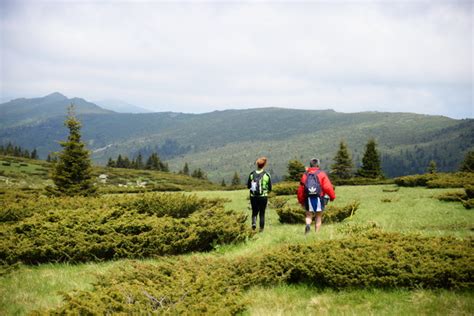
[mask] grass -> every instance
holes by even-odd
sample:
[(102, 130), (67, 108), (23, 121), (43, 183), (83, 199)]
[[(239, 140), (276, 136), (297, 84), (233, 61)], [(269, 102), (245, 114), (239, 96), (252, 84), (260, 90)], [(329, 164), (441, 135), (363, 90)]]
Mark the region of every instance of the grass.
[(472, 292), (453, 292), (445, 290), (432, 291), (428, 290), (418, 290), (412, 291), (400, 290), (360, 289), (356, 290), (336, 291), (329, 289), (320, 289), (303, 285), (288, 285), (269, 288), (254, 288), (247, 292), (246, 297), (250, 303), (250, 308), (243, 314), (256, 316), (273, 315), (395, 315), (472, 315), (474, 311), (474, 296)]
[(22, 315), (34, 310), (44, 308), (51, 308), (59, 305), (62, 301), (61, 293), (71, 292), (73, 290), (84, 290), (92, 288), (92, 284), (100, 274), (106, 273), (109, 268), (113, 266), (122, 263), (118, 262), (80, 264), (76, 265), (62, 264), (47, 264), (39, 266), (21, 266), (5, 275), (0, 278), (1, 282), (0, 293), (0, 315)]
[[(329, 240), (342, 237), (347, 226), (375, 223), (385, 230), (434, 236), (455, 236), (459, 238), (472, 238), (474, 230), (474, 212), (465, 209), (460, 203), (442, 202), (432, 197), (452, 189), (401, 188), (395, 192), (384, 192), (394, 187), (389, 185), (378, 186), (359, 186), (337, 187), (335, 206), (342, 206), (356, 199), (360, 201), (360, 208), (353, 217), (340, 224), (323, 225), (319, 234), (304, 235), (304, 225), (284, 225), (279, 223), (277, 214), (270, 206), (267, 210), (267, 215), (265, 231), (255, 236), (252, 240), (236, 245), (217, 246), (214, 252), (191, 254), (185, 256), (223, 256), (230, 257), (256, 253), (273, 245), (289, 243), (303, 243), (313, 240)], [(306, 315), (311, 314), (334, 315), (474, 315), (474, 297), (472, 292), (429, 291), (420, 289), (415, 291), (402, 290), (356, 289), (337, 292), (327, 289), (321, 289), (305, 285), (282, 285), (277, 287), (267, 288), (253, 288), (247, 293), (248, 309), (244, 315)], [(126, 265), (127, 259), (111, 262), (70, 265), (64, 264), (44, 265), (36, 267), (22, 266), (0, 277), (0, 315), (22, 315), (36, 309), (56, 306), (61, 303), (61, 292), (69, 293), (75, 289), (90, 289), (93, 283), (99, 275), (107, 273), (111, 267)], [(239, 191), (208, 191), (194, 192), (201, 197), (216, 197), (230, 199), (225, 207), (249, 214), (248, 224), (250, 227), (250, 208), (246, 190)], [(296, 196), (287, 197), (291, 203), (296, 203)]]

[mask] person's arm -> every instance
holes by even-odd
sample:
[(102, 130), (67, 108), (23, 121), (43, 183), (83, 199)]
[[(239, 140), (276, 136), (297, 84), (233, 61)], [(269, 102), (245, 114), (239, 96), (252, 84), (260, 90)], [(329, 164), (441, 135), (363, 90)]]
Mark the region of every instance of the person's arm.
[(270, 173), (269, 175), (268, 173), (266, 174), (268, 178), (268, 192), (271, 192), (272, 190), (272, 185)]
[(320, 172), (321, 180), (321, 185), (323, 192), (323, 193), (328, 195), (330, 199), (330, 201), (333, 201), (336, 197), (334, 189), (332, 184), (330, 181), (330, 180), (326, 174), (322, 172), (321, 174)]
[(250, 173), (248, 177), (247, 186), (248, 189), (252, 188), (251, 187), (251, 174), (253, 173)]
[(299, 203), (303, 206), (305, 205), (305, 195), (304, 184), (306, 180), (306, 174), (303, 174), (301, 180), (300, 179), (300, 184), (297, 191), (297, 198)]

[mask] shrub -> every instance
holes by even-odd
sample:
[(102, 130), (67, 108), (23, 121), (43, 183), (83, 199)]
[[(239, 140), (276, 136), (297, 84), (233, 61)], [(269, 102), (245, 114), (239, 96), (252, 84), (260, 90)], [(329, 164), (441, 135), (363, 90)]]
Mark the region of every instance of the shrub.
[(277, 197), (271, 197), (269, 200), (269, 204), (270, 202), (271, 207), (277, 209), (283, 207), (288, 201), (289, 200), (285, 197), (279, 196), (275, 196)]
[(474, 198), (474, 185), (468, 185), (464, 187), (467, 198), (471, 199)]
[[(353, 215), (359, 206), (359, 201), (354, 201), (342, 207), (337, 207), (332, 205), (328, 205), (323, 213), (322, 217), (323, 223), (334, 223), (343, 221), (344, 219)], [(294, 206), (284, 205), (280, 208), (277, 208), (276, 211), (279, 217), (279, 221), (282, 223), (292, 224), (305, 223), (305, 213), (304, 209), (299, 206)]]
[[(32, 264), (48, 262), (81, 262), (122, 258), (144, 258), (162, 255), (179, 254), (195, 251), (208, 251), (218, 244), (230, 243), (243, 241), (252, 234), (245, 223), (246, 215), (232, 211), (223, 210), (222, 201), (215, 201), (178, 194), (152, 194), (136, 197), (130, 197), (128, 201), (114, 204), (112, 200), (97, 200), (94, 208), (90, 207), (92, 203), (66, 209), (46, 209), (30, 214), (19, 221), (3, 225), (0, 234), (0, 260), (10, 264), (21, 262)], [(81, 199), (77, 197), (71, 200), (71, 204), (79, 203)], [(66, 204), (63, 197), (60, 201), (63, 207)], [(176, 210), (171, 206), (178, 205)], [(188, 206), (192, 211), (187, 212)]]
[(392, 179), (388, 179), (376, 178), (377, 179), (358, 177), (353, 177), (355, 178), (343, 179), (339, 179), (335, 178), (332, 182), (333, 185), (341, 186), (345, 185), (349, 186), (358, 185), (380, 185), (391, 184), (394, 182)]
[(253, 286), (275, 285), (279, 283), (305, 283), (337, 289), (360, 287), (473, 289), (472, 240), (460, 240), (452, 238), (424, 237), (383, 232), (371, 229), (367, 233), (352, 235), (342, 239), (272, 247), (257, 255), (253, 254), (231, 259), (224, 257), (204, 258), (196, 256), (164, 259), (157, 263), (131, 262), (127, 265), (116, 268), (100, 279), (91, 291), (80, 291), (66, 296), (64, 305), (51, 312), (61, 314), (210, 314), (230, 315), (245, 311), (244, 291)]
[(428, 181), (434, 178), (436, 176), (433, 174), (426, 174), (422, 175), (412, 175), (400, 177), (394, 179), (395, 183), (396, 184), (400, 186), (409, 187), (422, 186), (426, 186)]
[(474, 208), (474, 198), (473, 198), (463, 201), (463, 205), (466, 209), (470, 209)]
[(446, 193), (436, 196), (437, 199), (441, 201), (452, 202), (459, 202), (467, 198), (467, 195), (463, 192), (446, 192)]
[(272, 190), (273, 194), (278, 196), (281, 195), (296, 195), (299, 184), (298, 182), (281, 182), (274, 185), (273, 186)]
[(433, 174), (415, 175), (400, 177), (395, 179), (395, 183), (400, 186), (406, 186), (410, 187), (417, 186), (426, 186), (430, 188), (461, 188), (470, 185), (474, 185), (474, 173), (464, 172), (459, 172), (455, 173), (439, 173)]

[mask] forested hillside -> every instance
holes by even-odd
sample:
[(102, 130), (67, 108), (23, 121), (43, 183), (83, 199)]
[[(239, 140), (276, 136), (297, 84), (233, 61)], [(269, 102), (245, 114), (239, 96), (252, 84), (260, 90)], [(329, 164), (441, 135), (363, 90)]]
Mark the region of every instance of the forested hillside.
[[(340, 140), (344, 140), (350, 149), (356, 166), (360, 163), (368, 138), (375, 138), (382, 157), (383, 170), (388, 177), (424, 172), (430, 160), (436, 161), (439, 171), (455, 171), (468, 150), (474, 148), (474, 119), (456, 120), (440, 116), (432, 116), (407, 113), (390, 113), (368, 112), (347, 114), (328, 110), (294, 110), (278, 108), (266, 108), (246, 110), (230, 110), (199, 114), (189, 114), (165, 112), (157, 113), (129, 114), (106, 111), (85, 101), (76, 104), (78, 116), (83, 126), (83, 138), (93, 152), (92, 157), (96, 163), (105, 164), (109, 157), (116, 157), (120, 154), (133, 158), (140, 152), (145, 156), (155, 151), (168, 162), (172, 171), (179, 171), (188, 161), (190, 169), (201, 168), (207, 172), (210, 179), (216, 181), (224, 179), (228, 183), (236, 170), (244, 179), (258, 155), (269, 156), (269, 169), (277, 180), (285, 174), (288, 160), (297, 159), (305, 162), (314, 155), (320, 158), (324, 168), (328, 169), (337, 150)], [(54, 98), (69, 102), (82, 99), (65, 99), (56, 93), (45, 98), (33, 99), (19, 99), (0, 105), (1, 116), (0, 143), (10, 142), (31, 150), (36, 148), (41, 158), (45, 158), (49, 152), (58, 150), (58, 141), (65, 138), (67, 132), (63, 124), (66, 113), (58, 113), (45, 106), (48, 102), (36, 102), (48, 98)], [(16, 111), (11, 111), (13, 101)]]

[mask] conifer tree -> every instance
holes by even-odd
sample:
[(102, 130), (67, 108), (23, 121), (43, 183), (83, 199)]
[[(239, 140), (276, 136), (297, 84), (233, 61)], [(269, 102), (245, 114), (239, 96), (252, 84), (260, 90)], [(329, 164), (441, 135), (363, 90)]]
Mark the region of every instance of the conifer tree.
[(36, 159), (34, 160), (38, 159), (38, 156), (36, 148), (31, 152), (31, 159)]
[(226, 187), (226, 183), (224, 178), (223, 177), (221, 184), (222, 187)]
[(147, 160), (146, 165), (146, 169), (157, 170), (162, 170), (163, 166), (157, 153), (152, 153)]
[(199, 169), (194, 170), (192, 174), (191, 175), (192, 177), (200, 179), (206, 179), (207, 177), (203, 171), (202, 172), (201, 168), (197, 168)]
[(300, 180), (302, 176), (305, 171), (305, 167), (304, 164), (297, 160), (290, 160), (288, 163), (288, 168), (287, 166), (288, 174), (286, 177), (285, 175), (285, 180), (290, 181), (300, 181)]
[(85, 148), (85, 144), (81, 141), (81, 135), (80, 130), (81, 126), (80, 122), (76, 119), (74, 112), (74, 107), (72, 104), (68, 109), (68, 116), (65, 123), (69, 130), (69, 135), (67, 141), (59, 142), (63, 149), (58, 155), (58, 159), (54, 166), (52, 173), (52, 179), (55, 185), (54, 188), (49, 187), (48, 191), (54, 194), (71, 196), (78, 195), (82, 195), (86, 196), (95, 194), (96, 190), (93, 184), (92, 177), (92, 169), (89, 155), (89, 151)]
[(110, 156), (107, 163), (107, 167), (116, 167), (116, 163)]
[(241, 182), (239, 174), (238, 174), (236, 170), (231, 181), (231, 185), (233, 186), (237, 186), (241, 184)]
[(437, 166), (435, 161), (433, 160), (432, 159), (429, 163), (427, 170), (429, 174), (435, 174), (437, 171)]
[(474, 151), (469, 151), (465, 156), (464, 160), (461, 165), (460, 170), (460, 171), (467, 172), (474, 172)]
[(331, 167), (331, 174), (340, 179), (348, 179), (352, 177), (353, 164), (351, 156), (348, 150), (347, 146), (343, 140), (340, 143), (339, 149), (334, 158), (334, 163)]
[(123, 159), (121, 155), (122, 154), (119, 154), (116, 162), (116, 167), (119, 168), (123, 168), (124, 164)]
[(189, 167), (187, 162), (185, 162), (185, 164), (183, 168), (182, 173), (186, 175), (189, 175)]
[(370, 139), (367, 144), (364, 155), (362, 161), (362, 166), (358, 171), (358, 175), (362, 177), (369, 178), (379, 178), (384, 177), (381, 168), (381, 163), (379, 155), (376, 148), (376, 143), (374, 139)]
[(138, 169), (143, 169), (144, 167), (143, 162), (143, 158), (141, 153), (139, 152), (135, 160), (135, 168)]

